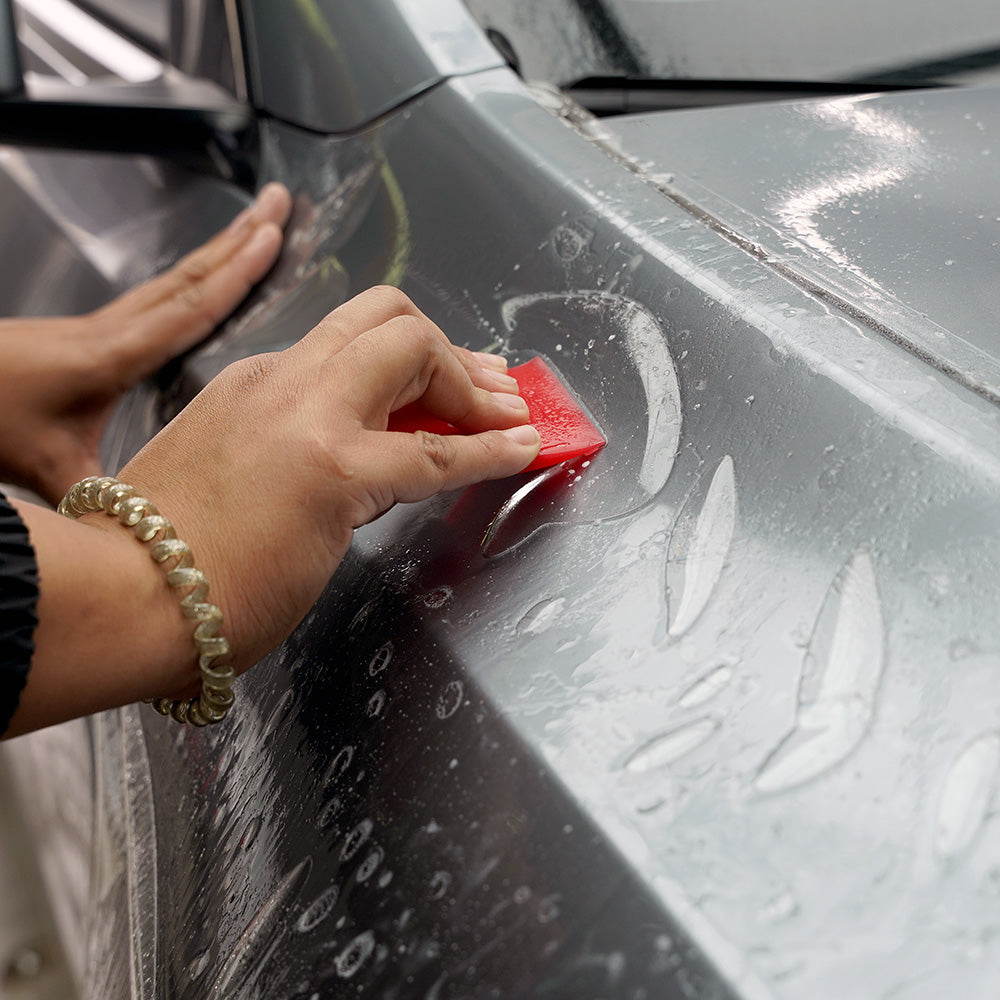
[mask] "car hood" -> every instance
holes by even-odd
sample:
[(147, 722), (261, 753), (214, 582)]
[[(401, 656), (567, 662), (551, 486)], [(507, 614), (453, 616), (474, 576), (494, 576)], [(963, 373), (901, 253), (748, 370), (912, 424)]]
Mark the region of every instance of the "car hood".
[(987, 398), (1000, 402), (1000, 333), (995, 318), (1000, 310), (1000, 187), (996, 182), (1000, 129), (1000, 87), (923, 91), (630, 116), (595, 123), (595, 129), (609, 149), (627, 160), (632, 169), (765, 262)]

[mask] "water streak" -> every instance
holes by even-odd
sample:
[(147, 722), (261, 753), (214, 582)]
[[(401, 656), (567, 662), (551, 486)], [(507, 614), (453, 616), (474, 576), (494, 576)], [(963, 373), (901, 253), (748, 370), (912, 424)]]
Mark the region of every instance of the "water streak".
[(534, 604), (521, 618), (516, 625), (516, 634), (519, 636), (540, 634), (548, 629), (558, 618), (565, 604), (565, 598), (548, 598)]
[(971, 845), (988, 817), (1000, 770), (1000, 733), (988, 732), (979, 736), (964, 748), (952, 764), (946, 777), (937, 808), (934, 843), (935, 851), (943, 860), (955, 857)]
[(719, 726), (718, 720), (707, 717), (703, 717), (660, 734), (647, 741), (629, 755), (624, 764), (625, 769), (631, 773), (640, 774), (663, 768), (698, 748), (714, 735)]
[(717, 696), (731, 681), (735, 672), (733, 667), (724, 663), (693, 683), (679, 698), (678, 703), (682, 708), (692, 708), (701, 705)]
[(311, 858), (307, 856), (287, 874), (246, 927), (209, 993), (212, 1000), (220, 1000), (237, 995), (253, 983), (278, 940), (284, 935), (289, 910), (303, 888), (312, 866)]
[(727, 455), (719, 462), (704, 494), (698, 486), (684, 505), (673, 531), (668, 553), (667, 572), (667, 597), (672, 610), (669, 632), (671, 636), (680, 636), (692, 626), (707, 605), (722, 574), (735, 531), (737, 511), (737, 498), (734, 464), (731, 456)]
[(864, 549), (856, 551), (839, 573), (820, 610), (801, 673), (795, 725), (766, 760), (754, 784), (763, 793), (777, 792), (809, 781), (838, 765), (856, 748), (870, 728), (884, 665), (884, 630), (882, 613), (871, 556)]

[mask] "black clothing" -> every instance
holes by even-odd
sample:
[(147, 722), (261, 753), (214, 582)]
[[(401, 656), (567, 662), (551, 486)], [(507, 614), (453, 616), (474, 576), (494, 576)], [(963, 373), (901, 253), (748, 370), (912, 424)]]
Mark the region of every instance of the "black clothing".
[(38, 574), (35, 555), (25, 526), (4, 495), (0, 492), (0, 734), (5, 732), (16, 709), (26, 681), (34, 646), (33, 635), (37, 624)]

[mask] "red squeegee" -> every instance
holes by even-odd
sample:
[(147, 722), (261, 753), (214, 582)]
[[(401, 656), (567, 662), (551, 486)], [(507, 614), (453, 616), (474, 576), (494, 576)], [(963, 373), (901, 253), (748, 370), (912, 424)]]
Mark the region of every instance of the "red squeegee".
[[(539, 431), (542, 441), (540, 453), (525, 471), (540, 469), (594, 453), (606, 444), (606, 439), (579, 402), (554, 371), (541, 358), (537, 357), (507, 371), (518, 383), (521, 396), (528, 406), (531, 422)], [(451, 434), (459, 432), (454, 426), (437, 418), (429, 417), (410, 405), (391, 415), (388, 430), (410, 432), (421, 430), (439, 434)]]

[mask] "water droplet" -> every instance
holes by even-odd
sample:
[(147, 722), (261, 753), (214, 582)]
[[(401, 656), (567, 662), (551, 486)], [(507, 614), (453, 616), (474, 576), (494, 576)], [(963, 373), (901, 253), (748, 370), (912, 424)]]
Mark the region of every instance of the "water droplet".
[(671, 636), (680, 636), (692, 626), (707, 605), (722, 573), (730, 548), (736, 525), (737, 499), (733, 459), (728, 454), (719, 462), (703, 496), (700, 482), (685, 503), (672, 533), (667, 561), (667, 593), (672, 612), (669, 630)]
[(450, 602), (453, 596), (453, 591), (451, 587), (443, 586), (434, 589), (425, 594), (422, 599), (423, 603), (427, 608), (436, 610), (442, 608)]
[(451, 877), (449, 873), (445, 871), (436, 871), (432, 877), (429, 884), (430, 898), (437, 901), (445, 896), (451, 884)]
[(515, 633), (519, 636), (540, 634), (548, 629), (558, 617), (565, 605), (565, 598), (548, 598), (533, 605), (522, 617), (517, 624)]
[(375, 947), (375, 939), (373, 931), (365, 931), (353, 939), (341, 952), (335, 959), (334, 964), (338, 975), (345, 979), (353, 977), (370, 957)]
[(366, 704), (365, 711), (367, 717), (372, 718), (377, 718), (381, 716), (387, 699), (387, 695), (385, 689), (380, 689), (373, 693)]
[(372, 820), (365, 818), (347, 835), (341, 854), (342, 860), (350, 860), (367, 841), (372, 833), (374, 825)]
[(355, 748), (351, 745), (346, 745), (340, 749), (327, 769), (323, 778), (323, 785), (329, 785), (335, 783), (344, 775), (352, 763)]
[(312, 930), (328, 917), (333, 910), (339, 897), (339, 888), (337, 884), (332, 884), (321, 893), (302, 913), (296, 923), (296, 930), (300, 933), (306, 933)]
[(719, 666), (695, 682), (680, 696), (678, 703), (681, 707), (692, 708), (700, 705), (717, 696), (731, 681), (735, 672), (732, 666), (725, 664)]
[(964, 639), (956, 639), (949, 645), (948, 649), (949, 657), (954, 661), (962, 660), (976, 653), (977, 649), (974, 643)]
[(569, 262), (578, 258), (593, 237), (593, 233), (587, 230), (578, 230), (569, 226), (561, 226), (553, 233), (552, 244), (557, 254), (563, 261)]
[(364, 883), (374, 874), (384, 857), (384, 851), (379, 847), (375, 847), (367, 856), (358, 868), (356, 875), (356, 881), (359, 883)]
[(626, 968), (626, 960), (624, 954), (620, 951), (613, 951), (606, 956), (605, 963), (608, 977), (612, 982), (616, 982), (620, 979)]
[(394, 652), (394, 645), (392, 641), (388, 641), (377, 650), (370, 661), (368, 668), (369, 675), (374, 677), (383, 672), (388, 666), (392, 659)]
[(464, 689), (461, 681), (455, 680), (445, 685), (438, 698), (435, 708), (435, 713), (439, 719), (444, 720), (450, 718), (461, 706), (464, 695)]
[(719, 723), (712, 718), (704, 717), (672, 729), (650, 739), (630, 754), (623, 765), (630, 773), (641, 774), (664, 767), (701, 746), (717, 731)]
[(839, 764), (855, 749), (869, 729), (883, 668), (884, 638), (882, 613), (871, 556), (864, 550), (858, 550), (839, 572), (822, 605), (803, 664), (799, 687), (795, 726), (767, 758), (754, 784), (757, 790), (768, 794), (809, 781)]
[(537, 918), (539, 923), (546, 924), (551, 922), (559, 916), (560, 911), (558, 906), (558, 902), (562, 897), (558, 894), (554, 894), (543, 898), (539, 902), (537, 912)]
[(799, 910), (799, 904), (792, 892), (786, 890), (767, 903), (759, 913), (761, 919), (770, 923), (779, 923), (787, 920), (794, 916)]
[(954, 857), (970, 846), (987, 818), (1000, 769), (1000, 733), (988, 732), (978, 737), (965, 747), (952, 764), (946, 777), (938, 805), (934, 841), (936, 853), (943, 859)]
[(317, 826), (321, 829), (328, 827), (339, 813), (342, 806), (341, 799), (337, 796), (333, 796), (321, 809), (317, 817)]

